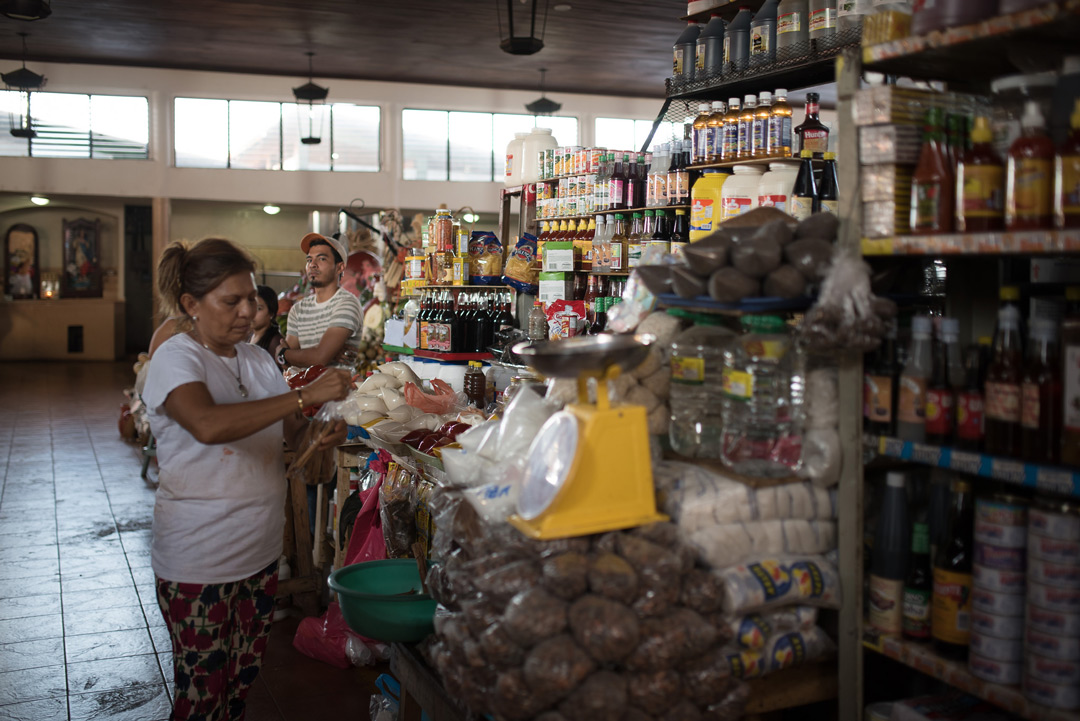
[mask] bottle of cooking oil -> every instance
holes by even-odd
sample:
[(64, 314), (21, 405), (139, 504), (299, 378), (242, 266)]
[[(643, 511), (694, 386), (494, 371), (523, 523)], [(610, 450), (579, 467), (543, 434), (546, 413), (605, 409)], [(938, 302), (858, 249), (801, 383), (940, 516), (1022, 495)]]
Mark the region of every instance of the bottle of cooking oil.
[(763, 158), (768, 157), (767, 139), (769, 119), (771, 115), (772, 94), (766, 91), (760, 93), (754, 118), (751, 142), (752, 158)]
[(777, 89), (770, 110), (770, 114), (768, 122), (768, 135), (766, 146), (768, 156), (777, 158), (792, 157), (792, 109), (787, 100), (787, 89)]
[(698, 107), (698, 114), (693, 122), (691, 163), (707, 163), (708, 151), (708, 133), (707, 122), (710, 117), (710, 105), (702, 103)]
[(733, 97), (728, 100), (728, 110), (724, 117), (723, 161), (732, 161), (738, 159), (739, 120), (741, 115), (739, 98)]
[(724, 120), (727, 108), (723, 101), (712, 101), (712, 112), (707, 121), (708, 152), (706, 162), (712, 163), (721, 162), (723, 155)]
[(753, 157), (752, 143), (753, 125), (756, 113), (756, 95), (749, 94), (744, 97), (743, 108), (739, 117), (738, 132), (738, 144), (737, 157), (740, 159), (745, 159)]

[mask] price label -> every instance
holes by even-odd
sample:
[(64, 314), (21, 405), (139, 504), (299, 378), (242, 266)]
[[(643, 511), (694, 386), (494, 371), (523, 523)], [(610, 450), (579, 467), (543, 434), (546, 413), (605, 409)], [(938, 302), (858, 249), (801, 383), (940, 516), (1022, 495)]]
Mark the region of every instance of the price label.
[(912, 451), (912, 460), (920, 463), (938, 466), (942, 456), (942, 448), (920, 444), (913, 444)]
[(1060, 471), (1052, 469), (1040, 468), (1036, 472), (1035, 485), (1039, 490), (1068, 495), (1080, 490), (1074, 487), (1073, 474), (1067, 471)]
[(991, 466), (991, 475), (996, 479), (1012, 483), (1023, 484), (1025, 477), (1024, 468), (1024, 464), (1022, 463), (998, 459), (994, 459)]
[(982, 458), (979, 454), (969, 453), (958, 451), (952, 451), (949, 467), (953, 470), (969, 474), (976, 475), (979, 473), (982, 462)]

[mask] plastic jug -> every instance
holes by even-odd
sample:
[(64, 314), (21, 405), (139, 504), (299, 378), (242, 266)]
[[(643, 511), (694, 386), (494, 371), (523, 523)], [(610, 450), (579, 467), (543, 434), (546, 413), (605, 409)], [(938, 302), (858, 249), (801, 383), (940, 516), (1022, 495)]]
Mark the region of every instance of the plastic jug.
[(710, 318), (680, 333), (671, 344), (671, 423), (669, 427), (669, 439), (673, 450), (678, 454), (689, 457), (719, 458), (723, 426), (720, 408), (722, 393), (723, 352), (735, 335), (729, 330), (718, 325), (713, 325)]
[(721, 218), (721, 211), (722, 189), (725, 182), (731, 177), (729, 173), (714, 169), (707, 169), (701, 177), (694, 183), (691, 193), (691, 203), (689, 241), (693, 242), (710, 234), (718, 228)]
[(781, 0), (777, 9), (777, 48), (779, 57), (794, 57), (808, 53), (809, 27), (809, 10), (807, 0)]
[(505, 185), (510, 186), (521, 185), (522, 170), (523, 142), (529, 133), (519, 132), (521, 133), (514, 133), (514, 137), (508, 144), (506, 149), (505, 164)]
[(761, 67), (766, 66), (775, 60), (776, 46), (776, 29), (778, 0), (767, 0), (754, 16), (750, 31), (750, 67)]
[(702, 27), (691, 20), (686, 29), (679, 35), (673, 46), (673, 67), (672, 80), (677, 83), (688, 82), (694, 79), (694, 71), (696, 60), (696, 43)]
[(738, 71), (745, 70), (749, 63), (750, 39), (750, 29), (754, 15), (747, 6), (742, 6), (736, 16), (728, 26), (724, 38), (724, 71)]
[(839, 0), (838, 5), (838, 32), (842, 33), (850, 29), (857, 28), (861, 28), (863, 17), (869, 13), (871, 4), (869, 0)]
[(538, 153), (547, 149), (557, 147), (557, 141), (552, 135), (552, 129), (537, 127), (523, 139), (521, 174), (520, 182), (524, 184), (539, 182), (541, 165), (538, 161)]
[(828, 47), (834, 44), (837, 30), (837, 0), (809, 0), (809, 15), (808, 34), (810, 39), (818, 41), (818, 47)]
[(713, 14), (710, 20), (701, 31), (698, 37), (696, 48), (697, 55), (695, 71), (695, 78), (716, 77), (721, 74), (723, 65), (723, 54), (726, 23), (718, 14)]

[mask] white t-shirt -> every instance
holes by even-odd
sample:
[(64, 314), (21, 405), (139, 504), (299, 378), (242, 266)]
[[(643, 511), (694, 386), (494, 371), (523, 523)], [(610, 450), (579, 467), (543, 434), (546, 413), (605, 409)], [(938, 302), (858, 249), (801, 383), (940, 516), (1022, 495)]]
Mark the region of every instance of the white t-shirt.
[[(237, 358), (221, 358), (184, 333), (170, 338), (155, 353), (143, 395), (158, 448), (159, 480), (153, 518), (152, 566), (158, 577), (169, 581), (205, 584), (237, 581), (259, 572), (282, 554), (286, 487), (283, 452), (283, 425), (281, 421), (245, 438), (225, 444), (204, 445), (167, 414), (163, 403), (175, 388), (195, 381), (205, 384), (215, 403), (223, 404), (262, 399), (286, 393), (289, 389), (275, 363), (263, 349), (244, 343), (236, 344)], [(241, 398), (235, 374), (239, 359), (241, 379), (249, 394), (247, 399)]]
[[(301, 350), (318, 346), (326, 330), (332, 327), (339, 327), (352, 331), (346, 342), (346, 346), (357, 349), (362, 333), (362, 308), (357, 297), (340, 287), (331, 298), (321, 303), (317, 301), (314, 294), (307, 296), (294, 305), (290, 310), (287, 323), (287, 334), (298, 338)], [(338, 364), (336, 367), (351, 369), (350, 364)]]

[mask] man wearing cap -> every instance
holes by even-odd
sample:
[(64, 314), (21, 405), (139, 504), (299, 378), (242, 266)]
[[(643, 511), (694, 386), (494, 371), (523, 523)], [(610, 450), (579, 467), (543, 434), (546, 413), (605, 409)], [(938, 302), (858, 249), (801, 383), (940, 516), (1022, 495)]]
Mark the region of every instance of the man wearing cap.
[(343, 240), (310, 232), (302, 238), (300, 245), (302, 251), (306, 253), (306, 274), (315, 292), (296, 303), (290, 310), (287, 323), (287, 336), (278, 349), (277, 360), (282, 367), (294, 366), (305, 367), (318, 364), (352, 369), (348, 358), (355, 358), (362, 331), (362, 309), (358, 299), (339, 285), (348, 252)]

